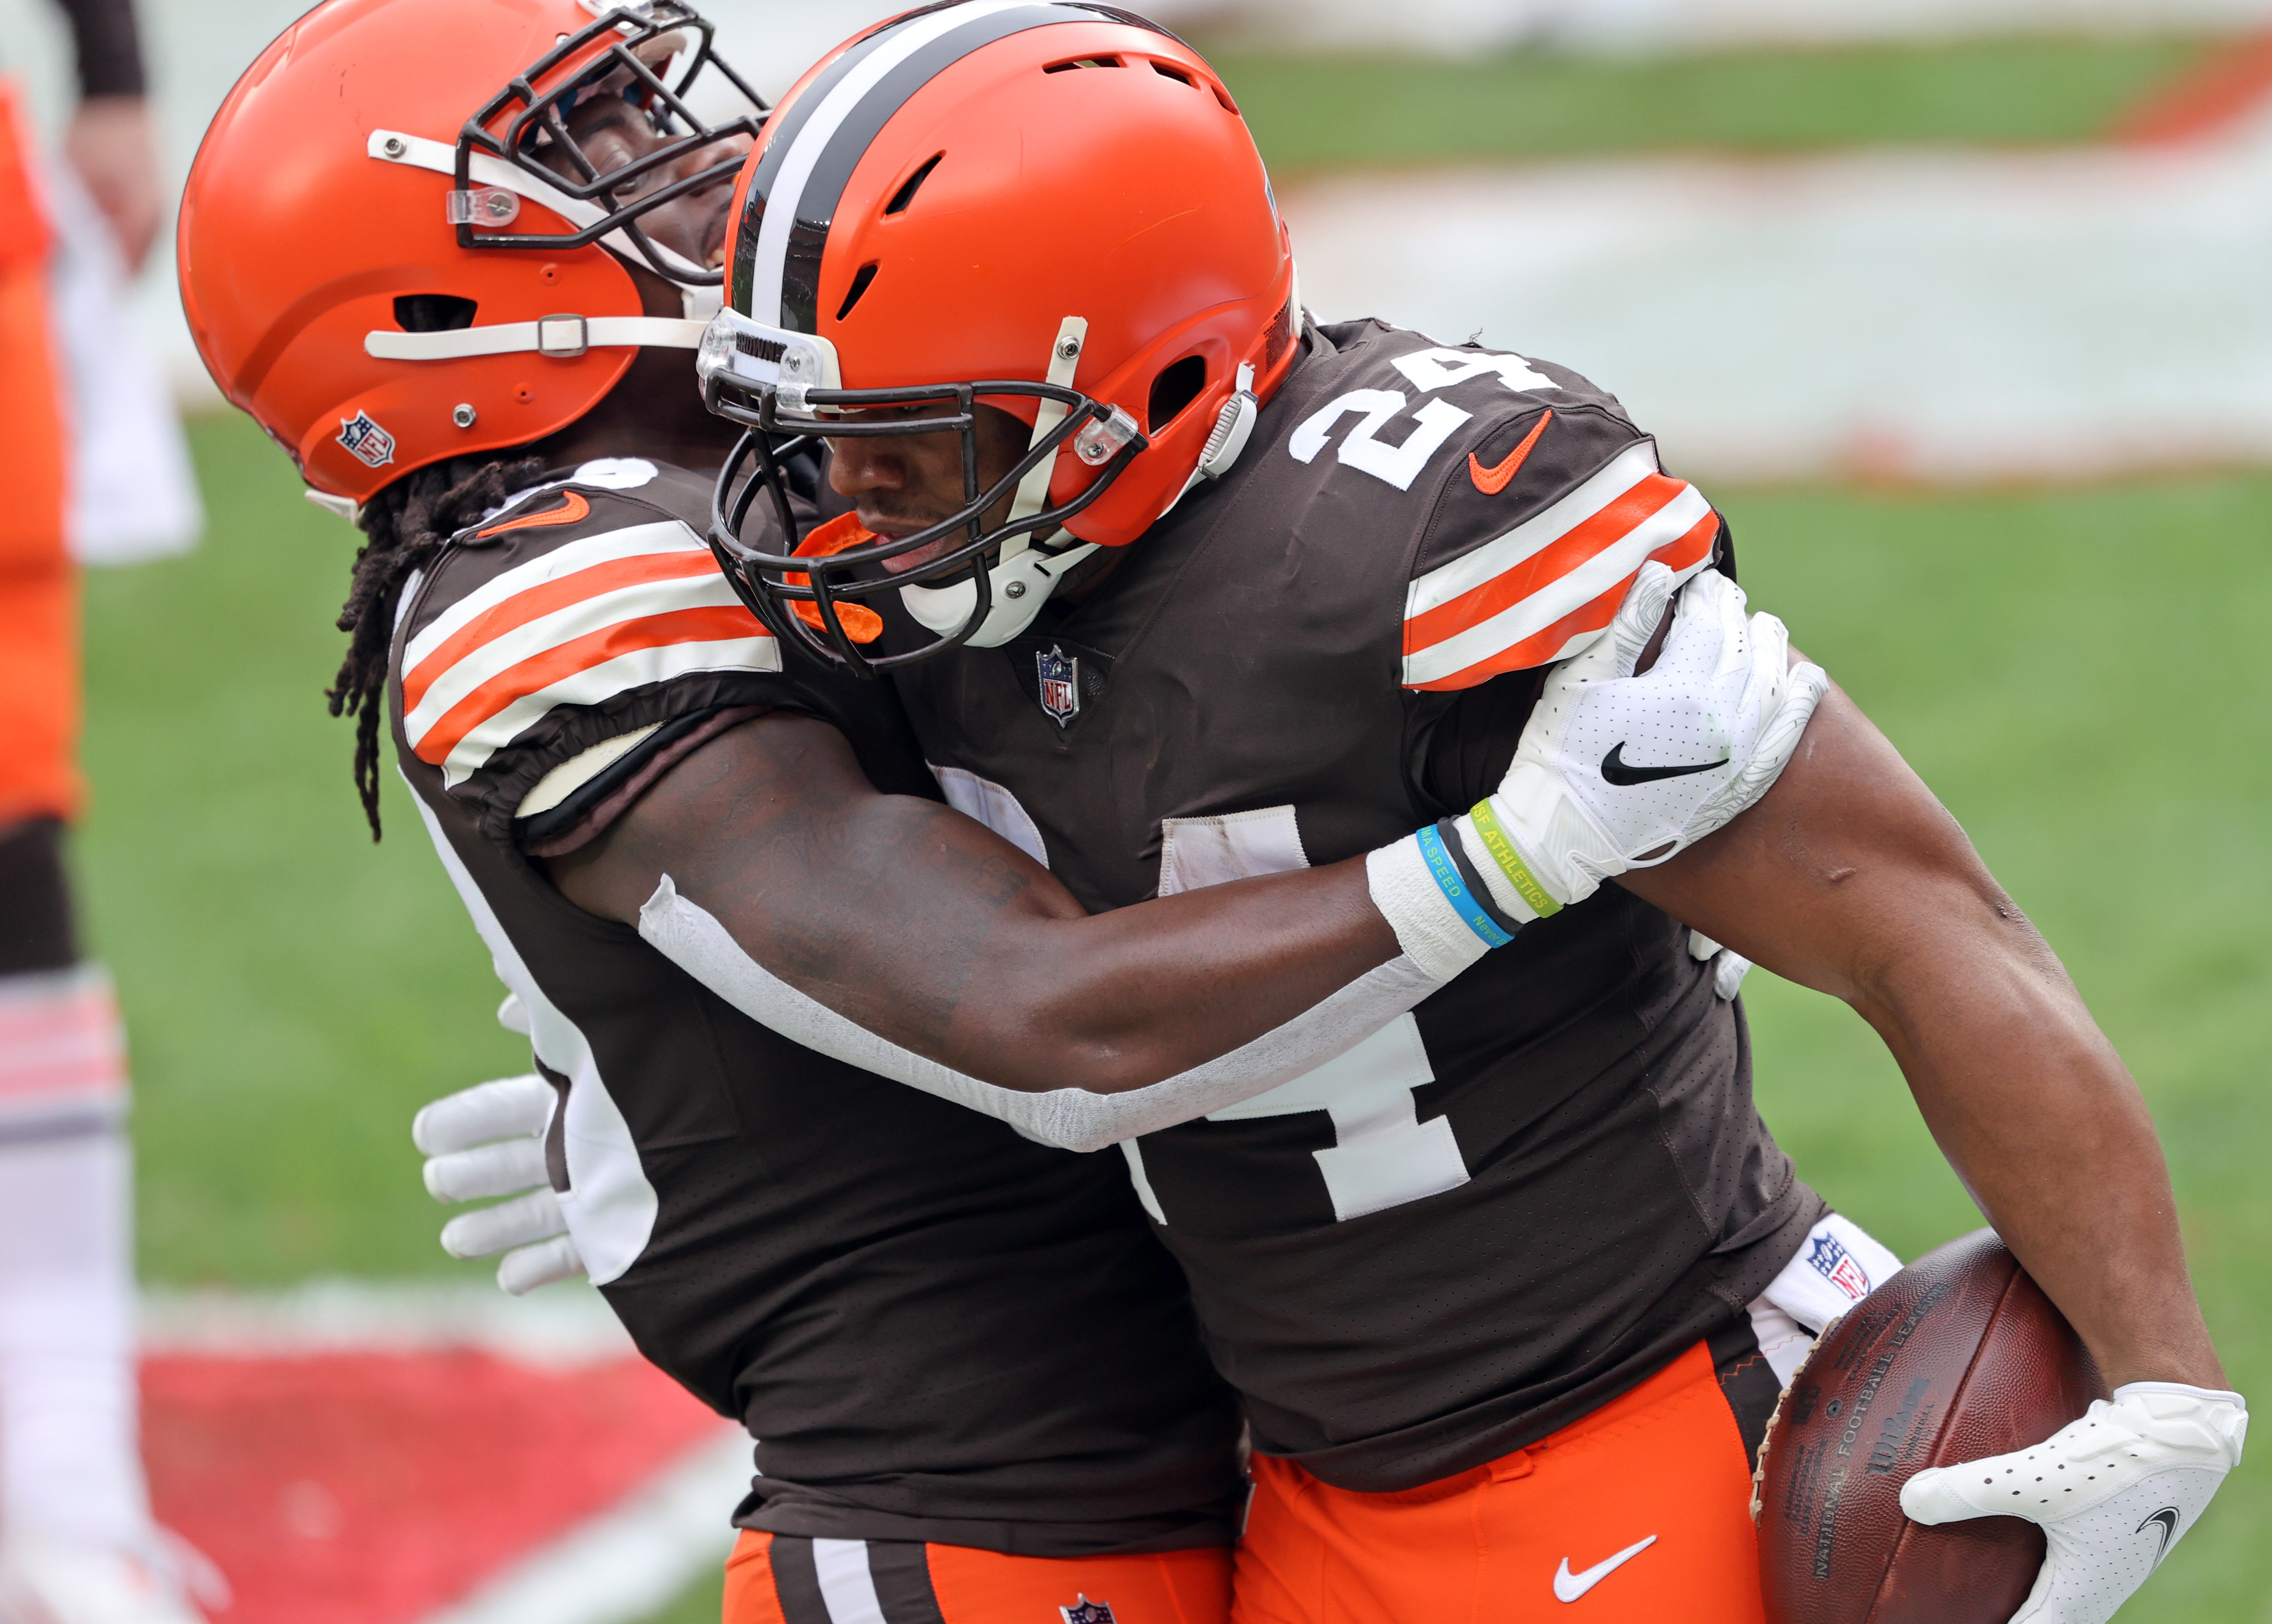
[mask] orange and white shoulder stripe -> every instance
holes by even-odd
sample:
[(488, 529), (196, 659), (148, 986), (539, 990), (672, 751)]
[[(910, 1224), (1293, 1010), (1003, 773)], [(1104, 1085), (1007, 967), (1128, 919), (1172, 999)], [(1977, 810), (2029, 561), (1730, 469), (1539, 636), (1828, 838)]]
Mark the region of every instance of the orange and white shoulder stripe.
[(1660, 471), (1654, 441), (1632, 445), (1564, 497), (1513, 529), (1409, 584), (1405, 612), (1401, 684), (1416, 689), (1464, 689), (1498, 674), (1553, 662), (1582, 650), (1609, 624), (1632, 578), (1645, 561), (1655, 556), (1685, 578), (1709, 560), (1718, 518), (1700, 492)]
[(573, 540), (502, 574), (452, 606), (413, 639), (404, 652), (402, 702), (407, 737), (418, 758), (442, 768), (446, 786), (461, 782), (534, 722), (559, 704), (597, 704), (622, 692), (691, 674), (724, 671), (776, 672), (782, 668), (778, 644), (741, 603), (704, 540), (683, 522), (661, 520)]

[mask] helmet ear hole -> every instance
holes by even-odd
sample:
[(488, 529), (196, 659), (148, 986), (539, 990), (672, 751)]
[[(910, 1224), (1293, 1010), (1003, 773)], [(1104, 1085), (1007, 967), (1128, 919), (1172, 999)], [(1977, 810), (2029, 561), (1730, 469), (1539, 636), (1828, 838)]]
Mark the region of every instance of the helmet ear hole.
[(1147, 409), (1147, 432), (1155, 436), (1199, 397), (1206, 386), (1207, 370), (1204, 357), (1193, 354), (1176, 361), (1156, 376), (1150, 391)]
[(446, 294), (415, 294), (396, 296), (392, 302), (396, 324), (407, 332), (427, 332), (465, 330), (473, 326), (478, 307), (475, 300)]

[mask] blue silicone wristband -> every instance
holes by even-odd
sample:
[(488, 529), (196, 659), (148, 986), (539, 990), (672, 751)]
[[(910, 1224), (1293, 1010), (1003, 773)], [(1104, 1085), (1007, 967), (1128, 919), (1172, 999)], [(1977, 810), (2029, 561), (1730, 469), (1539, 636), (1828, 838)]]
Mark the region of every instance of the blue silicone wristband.
[(1514, 938), (1496, 922), (1463, 881), (1436, 827), (1426, 825), (1416, 831), (1420, 851), (1442, 894), (1473, 932), (1491, 948), (1505, 947)]

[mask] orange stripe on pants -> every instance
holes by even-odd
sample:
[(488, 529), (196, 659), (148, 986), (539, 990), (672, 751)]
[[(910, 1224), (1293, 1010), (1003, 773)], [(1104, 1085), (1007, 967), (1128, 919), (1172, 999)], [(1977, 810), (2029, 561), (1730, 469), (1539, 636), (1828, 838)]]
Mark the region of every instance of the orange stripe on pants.
[[(1216, 1547), (1143, 1554), (1056, 1559), (1014, 1555), (932, 1543), (924, 1551), (938, 1617), (946, 1624), (1064, 1624), (1064, 1614), (1087, 1605), (1104, 1610), (1114, 1624), (1227, 1624), (1230, 1614), (1231, 1553)], [(727, 1565), (723, 1624), (845, 1624), (845, 1620), (812, 1617), (785, 1598), (773, 1566), (774, 1534), (744, 1531)], [(916, 1619), (895, 1617), (894, 1603), (884, 1603), (885, 1624), (916, 1624)]]
[[(0, 827), (40, 814), (68, 818), (78, 810), (83, 793), (74, 756), (78, 710), (78, 611), (75, 575), (65, 545), (66, 430), (45, 284), (44, 253), (0, 252)], [(26, 159), (11, 96), (0, 93), (0, 230), (17, 249), (39, 227), (31, 209), (22, 167)]]
[(1237, 1561), (1233, 1624), (1763, 1624), (1755, 1539), (1748, 1511), (1752, 1466), (1706, 1346), (1700, 1344), (1640, 1387), (1537, 1444), (1454, 1478), (1403, 1493), (1374, 1494), (1334, 1489), (1289, 1461), (1257, 1455), (1252, 1463), (1256, 1489)]

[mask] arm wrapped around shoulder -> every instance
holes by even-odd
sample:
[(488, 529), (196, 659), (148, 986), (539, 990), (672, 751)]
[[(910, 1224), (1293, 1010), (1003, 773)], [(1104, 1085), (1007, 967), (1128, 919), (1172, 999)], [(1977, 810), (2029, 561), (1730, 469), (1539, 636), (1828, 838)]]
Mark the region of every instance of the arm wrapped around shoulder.
[(1654, 562), (1643, 567), (1606, 636), (1551, 673), (1501, 787), (1455, 823), (1466, 850), (1500, 905), (1519, 917), (1538, 917), (1591, 895), (1603, 879), (1665, 860), (1723, 826), (1764, 795), (1788, 763), (1829, 682), (1812, 662), (1790, 667), (1787, 629), (1773, 615), (1746, 615), (1744, 592), (1717, 570), (1702, 570), (1678, 592), (1674, 621), (1657, 661), (1642, 675), (1633, 671), (1675, 592), (1673, 572)]
[(716, 917), (679, 891), (667, 874), (638, 915), (639, 935), (665, 957), (750, 1018), (823, 1054), (992, 1116), (1032, 1141), (1078, 1151), (1092, 1151), (1235, 1105), (1304, 1075), (1347, 1050), (1422, 1001), (1443, 983), (1407, 956), (1379, 965), (1280, 1026), (1214, 1059), (1148, 1085), (1108, 1094), (1072, 1086), (1031, 1092), (988, 1083), (902, 1047), (809, 996), (758, 964)]

